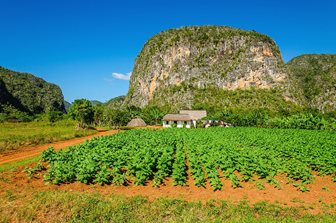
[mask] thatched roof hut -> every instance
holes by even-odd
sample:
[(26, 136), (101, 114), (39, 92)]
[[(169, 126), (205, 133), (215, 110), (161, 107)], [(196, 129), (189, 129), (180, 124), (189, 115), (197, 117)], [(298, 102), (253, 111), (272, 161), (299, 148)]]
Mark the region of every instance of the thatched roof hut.
[(143, 127), (147, 126), (143, 119), (139, 118), (135, 118), (131, 120), (127, 125), (129, 127)]
[(189, 116), (191, 115), (185, 114), (168, 114), (164, 116), (163, 119), (165, 121), (190, 121), (193, 119)]
[(207, 116), (207, 114), (206, 110), (182, 110), (181, 109), (180, 114), (188, 114), (191, 118), (193, 120), (199, 120)]

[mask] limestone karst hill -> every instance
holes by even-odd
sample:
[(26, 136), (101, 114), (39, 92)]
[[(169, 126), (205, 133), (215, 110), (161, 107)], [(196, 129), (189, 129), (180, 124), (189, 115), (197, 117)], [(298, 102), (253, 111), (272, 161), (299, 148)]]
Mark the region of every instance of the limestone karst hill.
[[(168, 106), (175, 110), (183, 108), (226, 107), (247, 108), (266, 108), (270, 110), (296, 109), (298, 107), (305, 107), (309, 106), (323, 110), (331, 110), (336, 108), (328, 102), (328, 106), (323, 106), (325, 98), (331, 100), (328, 95), (335, 91), (333, 83), (328, 87), (329, 91), (323, 94), (317, 90), (310, 93), (317, 99), (312, 103), (307, 95), (308, 90), (313, 81), (306, 81), (302, 76), (311, 74), (307, 71), (314, 67), (299, 68), (301, 63), (295, 63), (296, 59), (287, 64), (283, 62), (279, 48), (271, 38), (267, 36), (254, 31), (246, 31), (224, 26), (193, 26), (164, 31), (155, 35), (149, 39), (137, 57), (132, 74), (129, 89), (124, 105), (132, 105), (142, 107), (147, 105)], [(328, 77), (335, 81), (335, 60), (327, 59), (325, 63), (329, 73)], [(314, 74), (322, 84), (328, 79), (320, 79), (317, 68)], [(324, 55), (318, 55), (316, 60), (323, 59)]]

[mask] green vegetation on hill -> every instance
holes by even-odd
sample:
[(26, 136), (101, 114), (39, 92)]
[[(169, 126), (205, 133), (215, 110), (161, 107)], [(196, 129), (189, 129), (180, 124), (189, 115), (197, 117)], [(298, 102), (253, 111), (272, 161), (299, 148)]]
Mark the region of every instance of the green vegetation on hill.
[[(143, 47), (143, 51), (137, 56), (135, 68), (137, 75), (148, 75), (150, 72), (149, 68), (151, 64), (149, 63), (158, 52), (164, 52), (169, 48), (175, 45), (191, 45), (190, 48), (205, 49), (193, 60), (188, 60), (189, 68), (199, 68), (203, 66), (207, 66), (207, 64), (209, 57), (216, 55), (219, 49), (215, 47), (211, 46), (211, 43), (218, 47), (222, 43), (229, 40), (234, 41), (239, 45), (238, 40), (244, 38), (248, 38), (247, 45), (242, 47), (235, 55), (229, 55), (222, 49), (223, 58), (221, 58), (224, 65), (229, 65), (234, 66), (236, 58), (238, 63), (245, 49), (251, 46), (253, 42), (258, 41), (268, 43), (272, 47), (272, 51), (276, 54), (275, 56), (279, 58), (279, 63), (283, 64), (279, 49), (271, 38), (266, 35), (254, 31), (250, 31), (224, 26), (189, 26), (185, 27), (165, 30), (159, 33), (150, 38)], [(233, 67), (227, 67), (222, 72), (225, 76)], [(213, 67), (213, 69), (218, 71), (224, 67), (220, 67), (222, 65), (216, 63), (219, 67)], [(232, 46), (228, 46), (231, 51), (235, 48)], [(177, 68), (183, 64), (175, 64)]]
[(303, 90), (304, 97), (309, 105), (313, 108), (317, 108), (323, 111), (336, 111), (336, 54), (308, 54), (306, 55), (302, 55), (295, 58), (288, 62), (287, 66), (290, 72), (291, 78), (295, 79), (298, 84), (297, 87)]
[(0, 113), (9, 119), (13, 118), (16, 119), (20, 119), (20, 116), (47, 113), (51, 111), (58, 111), (65, 112), (63, 95), (61, 89), (57, 85), (49, 83), (40, 78), (33, 76), (32, 74), (16, 72), (0, 67)]
[[(214, 87), (200, 88), (196, 88), (192, 86), (186, 86), (188, 85), (182, 85), (161, 89), (156, 92), (153, 99), (150, 104), (165, 108), (165, 107), (172, 111), (176, 112), (180, 109), (186, 109), (188, 103), (191, 103), (193, 109), (206, 109), (211, 115), (217, 111), (230, 110), (230, 109), (243, 111), (261, 109), (268, 111), (273, 114), (289, 114), (304, 110), (303, 108), (290, 101), (286, 101), (280, 91), (276, 89), (259, 89), (253, 88), (244, 90), (240, 89), (234, 90), (225, 90)], [(189, 95), (193, 95), (193, 97), (188, 97)]]
[(126, 97), (127, 96), (119, 96), (114, 98), (113, 98), (109, 100), (109, 101), (105, 103), (107, 107), (114, 109), (120, 109), (122, 106)]

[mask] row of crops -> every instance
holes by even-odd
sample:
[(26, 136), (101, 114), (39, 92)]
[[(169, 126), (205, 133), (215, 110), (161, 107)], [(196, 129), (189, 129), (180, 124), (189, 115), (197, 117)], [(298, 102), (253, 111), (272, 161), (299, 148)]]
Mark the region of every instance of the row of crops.
[(42, 157), (49, 165), (47, 172), (44, 176), (45, 180), (57, 184), (79, 181), (87, 184), (92, 183), (104, 184), (125, 185), (132, 183), (139, 185), (151, 184), (159, 187), (168, 177), (172, 178), (174, 185), (187, 185), (188, 177), (192, 177), (195, 185), (204, 188), (208, 182), (215, 191), (221, 189), (223, 185), (223, 178), (230, 180), (232, 187), (240, 187), (242, 182), (247, 181), (255, 182), (257, 187), (262, 189), (265, 182), (280, 187), (275, 177), (280, 174), (285, 174), (289, 182), (303, 191), (307, 190), (306, 185), (314, 181), (314, 174), (329, 175), (336, 181), (336, 132), (283, 129), (233, 128), (214, 128), (210, 129), (171, 129), (149, 130), (133, 130), (105, 137), (97, 138), (80, 145), (71, 147), (69, 149), (57, 152), (50, 148), (43, 152)]

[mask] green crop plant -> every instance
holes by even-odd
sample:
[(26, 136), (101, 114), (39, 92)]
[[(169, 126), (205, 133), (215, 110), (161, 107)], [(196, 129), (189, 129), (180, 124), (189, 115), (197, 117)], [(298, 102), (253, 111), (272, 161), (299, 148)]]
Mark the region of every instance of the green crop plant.
[(281, 189), (277, 178), (278, 174), (287, 176), (288, 182), (303, 192), (309, 190), (309, 184), (313, 182), (315, 175), (330, 176), (335, 182), (336, 174), (336, 132), (326, 131), (287, 129), (268, 129), (235, 127), (237, 128), (221, 128), (217, 127), (207, 129), (147, 129), (127, 131), (117, 134), (93, 139), (82, 144), (58, 151), (48, 148), (42, 155), (43, 159), (48, 165), (44, 179), (55, 184), (68, 183), (77, 181), (89, 184), (93, 183), (102, 184), (125, 185), (132, 183), (139, 185), (144, 185), (151, 183), (154, 187), (158, 187), (168, 178), (172, 178), (174, 185), (184, 186), (188, 184), (188, 177), (192, 178), (194, 184), (198, 187), (206, 187), (208, 181), (213, 190), (222, 190), (224, 178), (230, 181), (233, 188), (241, 187), (243, 182), (250, 182), (255, 184), (259, 189), (263, 189), (266, 183)]

